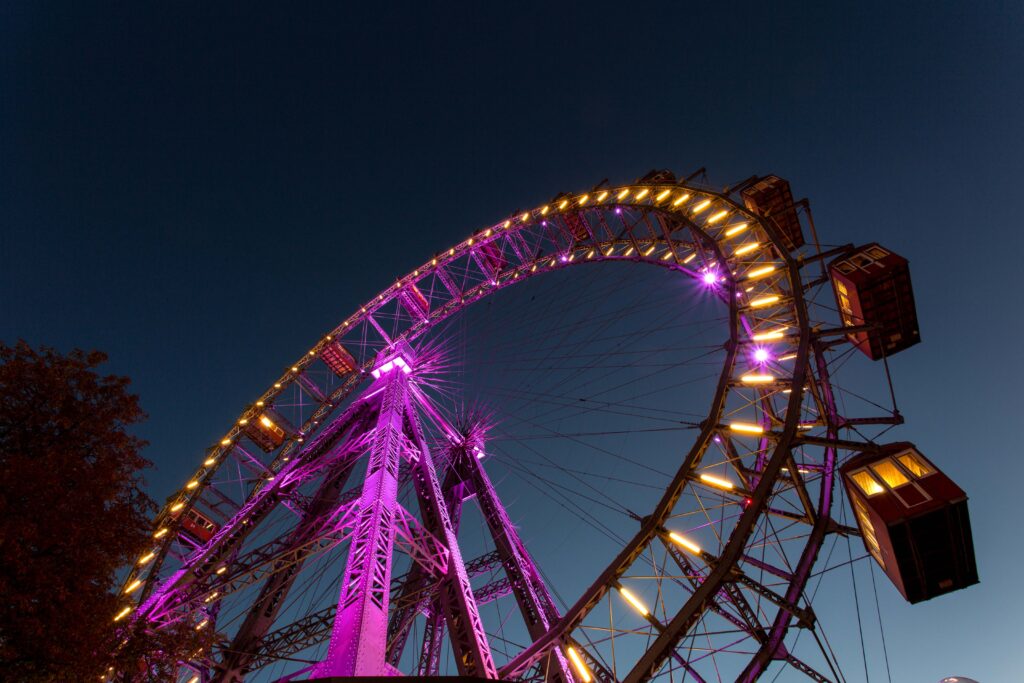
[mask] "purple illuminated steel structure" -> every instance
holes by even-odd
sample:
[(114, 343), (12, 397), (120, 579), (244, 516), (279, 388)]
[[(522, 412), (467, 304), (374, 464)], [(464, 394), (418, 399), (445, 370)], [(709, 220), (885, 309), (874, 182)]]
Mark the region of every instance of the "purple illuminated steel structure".
[[(694, 680), (755, 680), (765, 673), (790, 668), (820, 682), (840, 677), (828, 652), (797, 652), (793, 629), (814, 630), (818, 624), (805, 590), (828, 535), (868, 533), (837, 521), (835, 480), (847, 454), (878, 449), (860, 435), (903, 423), (899, 414), (845, 416), (833, 396), (832, 349), (852, 341), (863, 345), (899, 326), (886, 319), (839, 322), (809, 305), (830, 277), (823, 264), (834, 256), (860, 269), (859, 252), (819, 249), (807, 203), (793, 201), (787, 182), (775, 177), (752, 178), (720, 193), (661, 170), (632, 183), (569, 194), (486, 227), (400, 278), (315, 343), (254, 401), (203, 458), (200, 468), (155, 520), (153, 545), (126, 577), (120, 623), (153, 630), (178, 621), (218, 631), (219, 645), (180, 663), (181, 681), (299, 680), (320, 677), (436, 676), (446, 670), (477, 678), (585, 683), (640, 682), (673, 671)], [(486, 428), (458, 425), (431, 397), (432, 358), (427, 334), (467, 307), (495, 292), (549, 272), (597, 262), (628, 262), (665, 268), (722, 311), (721, 366), (706, 414), (689, 442), (667, 457), (675, 470), (625, 542), (602, 566), (577, 568), (587, 582), (560, 609), (488, 474)], [(340, 573), (337, 601), (300, 610), (291, 598), (311, 566)], [(514, 603), (525, 642), (499, 646), (480, 606), (506, 599)], [(476, 557), (464, 557), (457, 535), (464, 508), (470, 501), (479, 508), (492, 549)], [(844, 280), (836, 296), (907, 282), (909, 274), (880, 283), (874, 267)], [(719, 519), (691, 525), (687, 519), (719, 509)], [(293, 662), (290, 673), (267, 674), (280, 662)], [(774, 528), (777, 521), (792, 529), (783, 540)], [(884, 481), (898, 499), (900, 480)], [(803, 225), (811, 227), (814, 242), (805, 245)]]

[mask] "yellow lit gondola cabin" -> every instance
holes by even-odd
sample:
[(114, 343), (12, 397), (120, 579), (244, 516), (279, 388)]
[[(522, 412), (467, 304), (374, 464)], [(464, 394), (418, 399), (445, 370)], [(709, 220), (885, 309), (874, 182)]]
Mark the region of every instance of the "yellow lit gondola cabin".
[(294, 430), (286, 420), (271, 410), (265, 409), (254, 418), (247, 421), (243, 428), (244, 434), (265, 452), (271, 452), (281, 445), (284, 441)]
[(974, 584), (978, 581), (966, 495), (956, 484), (930, 462), (908, 441), (883, 446), (879, 451), (860, 453), (841, 467), (841, 475), (866, 548), (883, 569), (900, 593), (912, 604)]

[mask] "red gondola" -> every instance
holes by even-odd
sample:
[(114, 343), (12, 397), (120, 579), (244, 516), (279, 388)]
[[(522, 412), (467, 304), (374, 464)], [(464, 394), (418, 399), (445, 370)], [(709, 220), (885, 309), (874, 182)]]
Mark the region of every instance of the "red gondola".
[(279, 447), (290, 434), (294, 433), (294, 429), (279, 415), (268, 409), (257, 416), (248, 420), (242, 429), (246, 436), (264, 451), (269, 452)]
[(769, 175), (740, 192), (746, 209), (769, 220), (774, 226), (778, 236), (786, 248), (791, 251), (803, 246), (805, 242), (799, 218), (788, 181), (773, 175)]
[(848, 334), (851, 342), (871, 359), (876, 360), (889, 356), (920, 342), (917, 317), (907, 260), (875, 243), (871, 243), (856, 249), (830, 263), (829, 271), (841, 316), (846, 326), (872, 325), (875, 329)]
[(321, 349), (320, 356), (324, 363), (339, 377), (347, 375), (353, 372), (357, 368), (357, 363), (355, 359), (340, 342), (334, 341)]
[(866, 547), (905, 598), (912, 604), (978, 583), (966, 495), (954, 482), (931, 463), (908, 441), (883, 446), (879, 451), (861, 453), (842, 466), (841, 474)]
[(218, 525), (194, 509), (190, 509), (185, 512), (183, 518), (181, 510), (171, 514), (172, 518), (176, 519), (180, 518), (181, 529), (201, 543), (207, 543), (219, 529)]

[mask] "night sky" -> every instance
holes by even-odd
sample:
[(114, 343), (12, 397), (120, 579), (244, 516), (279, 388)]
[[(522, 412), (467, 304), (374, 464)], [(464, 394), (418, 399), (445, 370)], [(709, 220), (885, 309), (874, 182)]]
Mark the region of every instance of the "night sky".
[[(156, 467), (148, 476), (152, 496), (160, 502), (192, 472), (198, 455), (282, 369), (369, 297), (440, 250), (504, 215), (601, 181), (628, 182), (657, 167), (686, 175), (703, 166), (718, 187), (757, 174), (778, 173), (811, 200), (819, 233), (828, 244), (878, 241), (911, 260), (923, 343), (891, 361), (899, 405), (909, 424), (902, 430), (969, 493), (981, 585), (910, 608), (889, 587), (882, 604), (894, 681), (930, 681), (958, 673), (988, 683), (1020, 679), (1024, 664), (1019, 575), (1021, 563), (1020, 367), (1015, 348), (1021, 338), (1019, 194), (1024, 175), (1024, 5), (1009, 2), (812, 4), (724, 3), (720, 11), (683, 4), (489, 4), (441, 7), (432, 3), (210, 8), (206, 3), (105, 4), (100, 11), (80, 3), (4, 3), (0, 15), (0, 340), (108, 351), (111, 371), (130, 376), (151, 419), (140, 429)], [(851, 681), (864, 676), (857, 658), (846, 663)]]

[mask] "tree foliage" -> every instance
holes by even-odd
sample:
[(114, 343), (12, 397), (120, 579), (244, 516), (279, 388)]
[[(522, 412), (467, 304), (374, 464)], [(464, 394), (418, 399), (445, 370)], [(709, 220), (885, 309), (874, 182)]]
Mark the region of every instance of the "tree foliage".
[[(0, 679), (14, 681), (97, 681), (110, 666), (137, 668), (139, 653), (152, 650), (152, 644), (134, 636), (127, 647), (121, 646), (126, 634), (116, 632), (112, 617), (127, 601), (115, 593), (119, 569), (134, 561), (150, 539), (150, 515), (156, 508), (143, 489), (141, 470), (151, 464), (139, 453), (146, 444), (129, 431), (145, 417), (136, 395), (129, 393), (127, 377), (103, 376), (96, 369), (107, 360), (103, 353), (76, 350), (66, 355), (45, 347), (35, 350), (22, 341), (12, 347), (0, 343)], [(160, 647), (171, 648), (173, 643), (161, 642)], [(123, 658), (135, 658), (129, 666)]]

